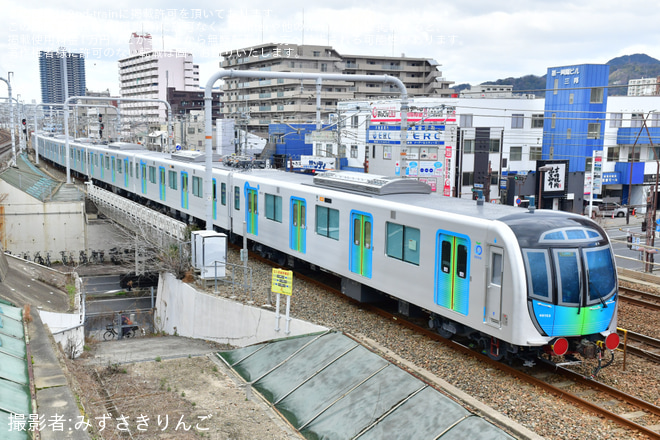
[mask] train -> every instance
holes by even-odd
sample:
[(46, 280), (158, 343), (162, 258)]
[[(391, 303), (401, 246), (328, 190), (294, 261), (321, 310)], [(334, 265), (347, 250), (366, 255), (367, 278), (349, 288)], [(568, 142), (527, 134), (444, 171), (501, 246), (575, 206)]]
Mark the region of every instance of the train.
[[(614, 256), (608, 236), (600, 226), (582, 215), (550, 210), (530, 209), (434, 195), (428, 185), (415, 179), (378, 176), (363, 173), (332, 171), (311, 176), (272, 169), (234, 168), (214, 160), (212, 189), (213, 229), (237, 238), (247, 234), (251, 249), (289, 266), (301, 264), (339, 276), (343, 294), (364, 302), (382, 296), (397, 300), (401, 313), (425, 312), (430, 326), (445, 337), (465, 336), (495, 360), (519, 358), (530, 364), (539, 359), (568, 359), (578, 354), (585, 358), (603, 360), (609, 351), (612, 360), (620, 339), (617, 333), (618, 282)], [(203, 183), (205, 168), (203, 153), (187, 152), (166, 153), (147, 150), (142, 145), (126, 143), (95, 144), (75, 141), (70, 143), (70, 168), (75, 176), (183, 220), (205, 226)], [(65, 141), (46, 135), (34, 135), (40, 159), (65, 167), (66, 160)]]

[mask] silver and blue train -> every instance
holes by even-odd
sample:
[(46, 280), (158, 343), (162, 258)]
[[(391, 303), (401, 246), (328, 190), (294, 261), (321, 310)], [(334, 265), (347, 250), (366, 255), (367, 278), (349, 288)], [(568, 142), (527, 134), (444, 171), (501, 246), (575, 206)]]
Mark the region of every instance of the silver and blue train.
[[(330, 172), (313, 177), (269, 169), (240, 170), (213, 162), (213, 228), (239, 238), (245, 231), (253, 249), (287, 263), (300, 262), (341, 276), (343, 293), (364, 301), (376, 292), (398, 299), (402, 312), (416, 307), (429, 313), (429, 324), (444, 336), (463, 335), (477, 342), (492, 358), (567, 355), (578, 353), (587, 358), (598, 358), (620, 344), (616, 330), (618, 285), (612, 248), (605, 232), (591, 220), (575, 214), (544, 210), (529, 210), (434, 195), (427, 185), (412, 179), (396, 179), (356, 173)], [(169, 154), (145, 150), (141, 145), (121, 143), (102, 145), (74, 142), (70, 144), (70, 167), (77, 176), (189, 222), (204, 224), (205, 210), (203, 192), (204, 162), (188, 152)], [(36, 140), (40, 157), (64, 167), (66, 161), (64, 140), (38, 135)]]

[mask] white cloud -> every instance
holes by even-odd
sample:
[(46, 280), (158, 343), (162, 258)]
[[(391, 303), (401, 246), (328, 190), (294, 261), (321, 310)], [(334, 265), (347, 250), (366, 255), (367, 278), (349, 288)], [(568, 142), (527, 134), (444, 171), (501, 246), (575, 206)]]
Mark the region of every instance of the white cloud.
[(304, 21), (304, 43), (309, 44), (331, 44), (340, 54), (372, 54), (380, 56), (409, 56), (433, 58), (441, 63), (444, 77), (457, 83), (474, 83), (527, 74), (543, 75), (548, 67), (580, 63), (603, 63), (616, 56), (641, 52), (660, 59), (660, 32), (657, 7), (651, 1), (635, 0), (627, 3), (589, 0), (578, 2), (544, 0), (503, 2), (480, 0), (449, 2), (422, 0), (406, 5), (392, 0), (356, 2), (342, 0), (311, 6), (302, 0), (286, 0), (280, 3), (245, 1), (238, 4), (206, 0), (188, 4), (173, 0), (133, 2), (126, 0), (101, 0), (90, 5), (71, 0), (61, 0), (45, 4), (32, 0), (3, 5), (4, 25), (0, 30), (0, 76), (6, 77), (7, 70), (14, 72), (14, 93), (21, 93), (23, 98), (40, 100), (40, 91), (37, 53), (41, 50), (55, 50), (61, 46), (86, 53), (87, 84), (90, 89), (118, 91), (117, 60), (128, 54), (128, 40), (132, 32), (148, 32), (152, 34), (155, 48), (178, 49), (193, 53), (195, 63), (200, 64), (200, 81), (203, 85), (207, 78), (219, 69), (220, 53), (265, 42), (302, 43)]

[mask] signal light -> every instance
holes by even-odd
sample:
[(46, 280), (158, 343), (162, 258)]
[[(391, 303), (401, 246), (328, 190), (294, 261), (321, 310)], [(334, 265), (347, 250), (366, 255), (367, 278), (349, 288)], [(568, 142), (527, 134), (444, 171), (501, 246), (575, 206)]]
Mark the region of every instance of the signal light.
[(103, 130), (104, 128), (104, 124), (100, 124), (100, 129)]
[(610, 350), (615, 350), (618, 346), (620, 342), (620, 338), (617, 332), (611, 332), (607, 337), (605, 341), (605, 343), (606, 347)]
[(26, 119), (22, 119), (22, 125), (25, 126), (26, 126)]
[(569, 345), (568, 341), (564, 338), (558, 338), (551, 347), (553, 351), (556, 355), (561, 356), (567, 353)]

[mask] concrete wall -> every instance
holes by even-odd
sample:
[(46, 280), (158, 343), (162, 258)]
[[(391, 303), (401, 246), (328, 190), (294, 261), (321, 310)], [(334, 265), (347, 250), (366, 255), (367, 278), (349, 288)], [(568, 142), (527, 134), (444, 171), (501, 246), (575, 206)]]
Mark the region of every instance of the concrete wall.
[(81, 322), (81, 316), (78, 314), (56, 313), (40, 310), (39, 312), (42, 322), (47, 325), (52, 334), (55, 341), (61, 346), (68, 357), (71, 349), (73, 353), (74, 357), (78, 357), (83, 351), (84, 339), (84, 326)]
[(84, 312), (82, 309), (82, 301), (81, 290), (82, 282), (81, 278), (75, 275), (76, 294), (74, 300), (74, 313), (58, 313), (39, 310), (39, 316), (44, 325), (46, 325), (52, 334), (54, 339), (61, 347), (67, 356), (74, 358), (80, 356), (83, 352), (85, 334), (84, 321)]
[[(284, 334), (285, 322), (284, 315), (280, 320), (280, 332), (275, 331), (275, 312), (247, 305), (198, 291), (190, 285), (182, 282), (170, 274), (161, 274), (159, 282), (154, 322), (156, 330), (162, 330), (167, 333), (230, 344), (236, 346), (245, 346), (273, 339), (327, 330), (326, 328), (293, 318), (290, 323), (290, 334)], [(284, 314), (284, 306), (280, 311)]]
[(60, 259), (60, 250), (71, 251), (77, 259), (79, 250), (87, 248), (86, 237), (87, 229), (84, 216), (84, 202), (52, 202), (44, 203), (3, 181), (0, 181), (0, 193), (9, 194), (0, 208), (0, 240), (5, 249), (16, 255), (28, 251), (33, 258), (35, 251), (39, 251), (45, 257), (45, 251), (51, 251), (51, 261)]

